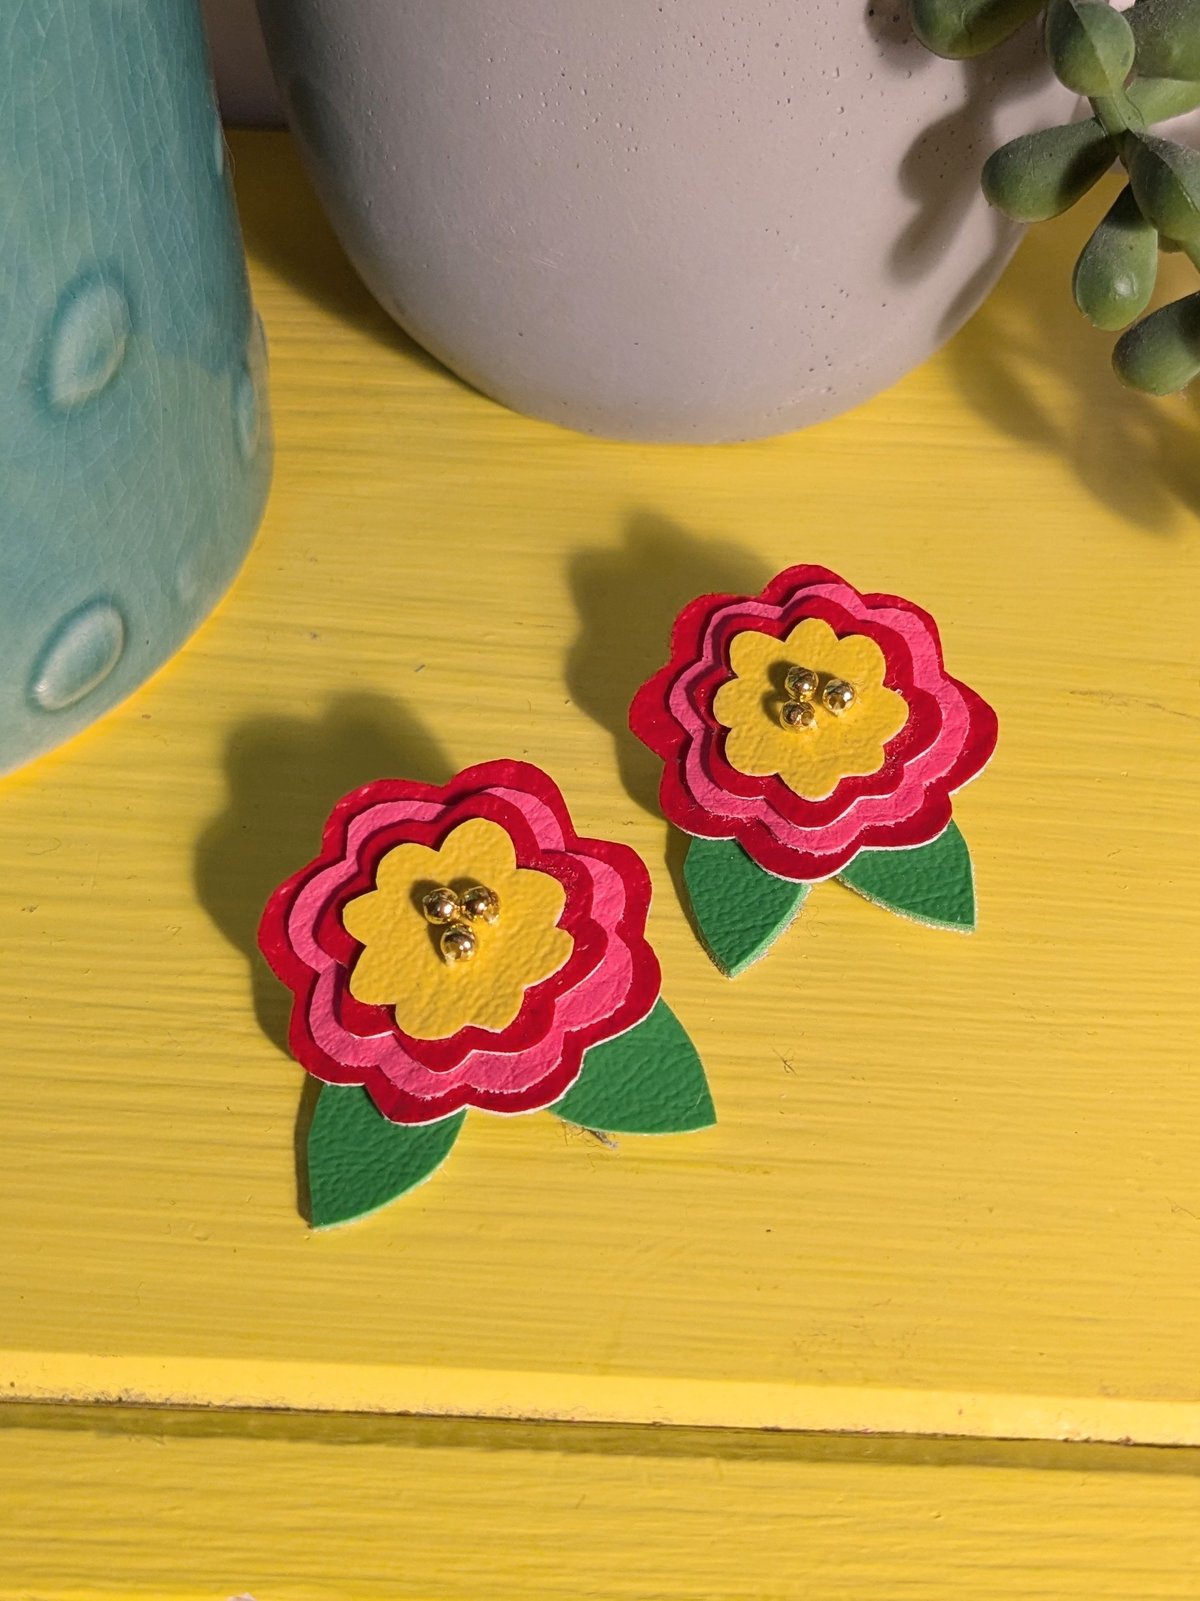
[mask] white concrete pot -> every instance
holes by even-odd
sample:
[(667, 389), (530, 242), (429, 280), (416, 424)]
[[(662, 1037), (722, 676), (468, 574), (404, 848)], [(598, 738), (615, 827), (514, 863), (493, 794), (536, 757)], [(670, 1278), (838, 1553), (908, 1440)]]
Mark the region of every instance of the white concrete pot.
[(408, 332), (469, 382), (516, 409), (578, 429), (630, 439), (709, 441), (775, 434), (827, 418), (888, 385), (951, 335), (991, 286), (1015, 244), (1018, 232), (989, 211), (977, 188), (980, 164), (999, 141), (1070, 115), (1070, 100), (1039, 67), (1038, 42), (1029, 29), (1008, 48), (969, 65), (935, 60), (910, 37), (904, 0), (758, 0), (736, 7), (723, 0), (259, 0), (269, 47), (290, 117), (334, 223), (368, 285)]

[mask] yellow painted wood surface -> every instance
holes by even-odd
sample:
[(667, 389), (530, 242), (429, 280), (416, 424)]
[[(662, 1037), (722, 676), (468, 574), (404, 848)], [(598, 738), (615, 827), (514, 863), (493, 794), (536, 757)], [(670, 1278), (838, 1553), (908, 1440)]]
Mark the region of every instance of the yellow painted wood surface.
[[(612, 446), (514, 417), (458, 384), (394, 333), (338, 255), (280, 135), (234, 143), (256, 290), (271, 342), (279, 467), (266, 523), (241, 581), (190, 647), (142, 693), (68, 748), (0, 785), (0, 1347), (0, 1375), (8, 1396), (100, 1396), (793, 1426), (1200, 1441), (1200, 999), (1197, 992), (1200, 753), (1200, 457), (1192, 403), (1141, 401), (1109, 381), (1105, 340), (1071, 319), (1067, 281), (1079, 220), (1034, 232), (997, 294), (940, 357), (855, 414), (783, 441), (702, 450)], [(543, 763), (560, 778), (580, 826), (643, 851), (658, 886), (652, 924), (669, 999), (704, 1052), (721, 1120), (711, 1133), (604, 1147), (548, 1118), (473, 1118), (437, 1182), (357, 1228), (314, 1237), (296, 1215), (293, 1130), (303, 1077), (280, 1048), (286, 997), (253, 956), (253, 930), (268, 890), (310, 854), (329, 805), (358, 782), (392, 772), (436, 780), (473, 761), (512, 754)], [(751, 587), (798, 559), (827, 563), (858, 584), (911, 595), (941, 620), (950, 667), (1000, 708), (1002, 743), (992, 768), (955, 806), (976, 860), (982, 928), (971, 940), (905, 925), (830, 884), (771, 956), (734, 985), (719, 978), (697, 946), (676, 897), (681, 847), (654, 811), (657, 764), (622, 731), (629, 695), (663, 656), (671, 617), (698, 590)]]
[(2, 1601), (212, 1600), (248, 1594), (260, 1601), (693, 1601), (1016, 1601), (1193, 1601), (1200, 1584), (1200, 1473), (1195, 1452), (756, 1435), (704, 1431), (347, 1419), (314, 1428), (312, 1419), (156, 1413), (108, 1416), (103, 1409), (7, 1418), (0, 1407), (0, 1504), (11, 1510), (0, 1567)]

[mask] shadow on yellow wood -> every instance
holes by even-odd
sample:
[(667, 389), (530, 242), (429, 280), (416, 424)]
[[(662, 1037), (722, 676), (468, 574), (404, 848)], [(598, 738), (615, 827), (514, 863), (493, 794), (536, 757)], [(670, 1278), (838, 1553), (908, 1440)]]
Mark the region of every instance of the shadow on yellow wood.
[[(1127, 1434), (1199, 1441), (1200, 1082), (1194, 1070), (1200, 889), (1194, 798), (1200, 783), (1200, 552), (1191, 403), (1151, 410), (1107, 380), (1102, 338), (1071, 326), (1065, 295), (1078, 220), (1035, 231), (988, 308), (944, 354), (860, 411), (793, 438), (721, 450), (644, 449), (593, 442), (512, 416), (449, 379), (382, 325), (305, 203), (306, 261), (278, 233), (300, 180), (282, 135), (235, 141), (255, 278), (272, 345), (279, 473), (263, 533), (239, 586), (186, 652), (121, 711), (0, 790), (0, 1041), (1, 1374), (11, 1393), (445, 1409), (741, 1422), (955, 1430), (962, 1406), (984, 1432)], [(254, 921), (271, 885), (309, 857), (330, 802), (362, 780), (394, 772), (432, 778), (496, 756), (528, 757), (554, 772), (579, 820), (642, 851), (657, 883), (651, 930), (670, 1000), (708, 1067), (720, 1126), (680, 1141), (624, 1139), (612, 1151), (548, 1118), (469, 1118), (444, 1179), (354, 1228), (313, 1237), (297, 1215), (293, 1137), (304, 1080), (280, 1047), (284, 1003), (250, 953)], [(716, 975), (689, 928), (673, 882), (682, 849), (653, 809), (654, 764), (621, 735), (624, 697), (666, 650), (666, 628), (683, 598), (709, 586), (744, 589), (795, 560), (826, 562), (858, 584), (908, 594), (940, 619), (949, 667), (999, 706), (1002, 743), (988, 776), (955, 804), (976, 865), (980, 932), (958, 941), (888, 918), (835, 884), (815, 893), (770, 958), (731, 986)], [(1050, 329), (1073, 353), (1056, 369)]]

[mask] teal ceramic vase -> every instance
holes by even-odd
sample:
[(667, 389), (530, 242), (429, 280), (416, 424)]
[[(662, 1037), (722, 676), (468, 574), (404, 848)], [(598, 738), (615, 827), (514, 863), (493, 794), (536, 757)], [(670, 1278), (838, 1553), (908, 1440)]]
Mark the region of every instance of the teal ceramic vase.
[(229, 586), (250, 545), (265, 499), (271, 467), (263, 337), (252, 304), (196, 0), (24, 0), (0, 8), (0, 680), (0, 772), (11, 770), (66, 739), (131, 692), (184, 642)]

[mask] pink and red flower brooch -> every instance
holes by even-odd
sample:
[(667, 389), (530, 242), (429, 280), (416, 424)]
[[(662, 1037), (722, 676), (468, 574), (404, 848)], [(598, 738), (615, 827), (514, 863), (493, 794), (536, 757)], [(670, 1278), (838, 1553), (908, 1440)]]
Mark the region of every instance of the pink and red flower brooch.
[[(559, 789), (537, 766), (506, 760), (470, 768), (442, 787), (388, 778), (343, 798), (327, 821), (320, 855), (274, 891), (261, 920), (260, 948), (293, 995), (289, 1044), (320, 1088), (306, 1144), (312, 1222), (321, 1227), (363, 1216), (423, 1182), (445, 1161), (470, 1110), (505, 1116), (542, 1111), (602, 1133), (659, 1134), (704, 1129), (716, 1120), (704, 1070), (687, 1035), (660, 995), (661, 970), (645, 934), (652, 885), (645, 866), (629, 847), (578, 835)], [(951, 795), (982, 770), (996, 745), (996, 715), (980, 696), (946, 672), (935, 623), (921, 608), (891, 595), (861, 593), (821, 567), (786, 570), (757, 597), (702, 596), (676, 619), (669, 663), (637, 692), (630, 727), (665, 762), (660, 796), (666, 817), (691, 836), (684, 876), (698, 930), (719, 967), (734, 976), (763, 954), (798, 912), (813, 882), (835, 877), (880, 905), (929, 924), (970, 930), (976, 913), (970, 853), (951, 816)]]
[(756, 597), (705, 595), (687, 606), (674, 624), (670, 662), (640, 689), (631, 707), (630, 728), (665, 762), (660, 799), (666, 817), (692, 837), (684, 875), (697, 927), (717, 965), (732, 977), (761, 956), (795, 917), (813, 883), (834, 877), (887, 908), (930, 924), (970, 931), (975, 922), (973, 874), (966, 843), (951, 817), (951, 795), (982, 771), (997, 743), (997, 716), (979, 695), (946, 672), (934, 619), (910, 601), (886, 594), (863, 594), (825, 568), (799, 565), (780, 574)]
[(608, 1133), (670, 1133), (704, 1128), (715, 1120), (705, 1074), (689, 1038), (660, 996), (660, 966), (644, 935), (652, 885), (641, 859), (627, 847), (578, 835), (556, 784), (535, 766), (506, 760), (470, 768), (443, 787), (392, 779), (372, 783), (342, 799), (327, 822), (320, 855), (274, 891), (261, 921), (260, 946), (275, 972), (294, 993), (289, 1044), (299, 1061), (322, 1085), (307, 1139), (308, 1186), (313, 1224), (328, 1227), (372, 1212), (429, 1177), (449, 1154), (469, 1110), (509, 1115), (547, 1109), (566, 1121)]

